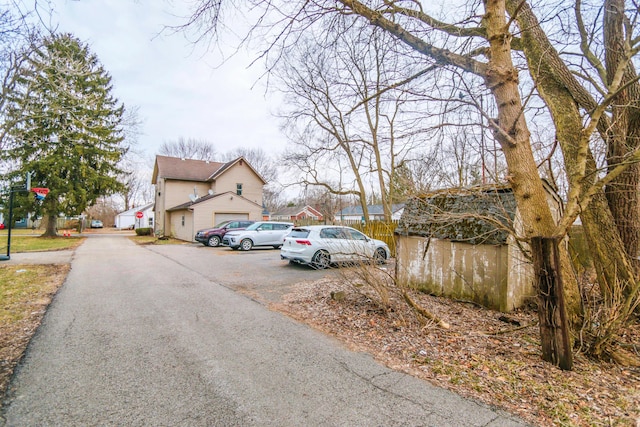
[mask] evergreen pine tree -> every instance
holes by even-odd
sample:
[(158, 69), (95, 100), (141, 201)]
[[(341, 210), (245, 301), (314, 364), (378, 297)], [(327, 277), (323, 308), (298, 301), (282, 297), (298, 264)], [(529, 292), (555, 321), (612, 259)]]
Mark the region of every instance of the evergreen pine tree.
[(16, 88), (7, 96), (5, 124), (10, 146), (6, 152), (7, 158), (17, 166), (12, 174), (24, 176), (27, 171), (31, 171), (34, 186), (50, 188), (50, 192), (42, 204), (42, 212), (47, 221), (46, 236), (56, 236), (56, 219), (60, 214), (79, 215), (99, 197), (119, 192), (123, 188), (116, 177), (119, 172), (117, 165), (126, 150), (122, 143), (124, 138), (122, 126), (124, 107), (112, 94), (111, 78), (100, 63), (96, 55), (90, 52), (88, 47), (69, 34), (47, 36), (39, 48), (33, 50), (18, 72)]

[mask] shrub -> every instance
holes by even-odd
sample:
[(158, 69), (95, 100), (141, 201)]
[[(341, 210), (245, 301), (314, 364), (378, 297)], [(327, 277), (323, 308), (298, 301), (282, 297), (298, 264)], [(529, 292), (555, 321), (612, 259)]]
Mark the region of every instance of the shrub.
[(151, 236), (152, 234), (152, 229), (149, 227), (140, 227), (142, 228), (137, 228), (135, 229), (136, 233), (136, 235), (141, 236)]
[(78, 229), (80, 226), (80, 221), (76, 219), (72, 220), (66, 220), (63, 226), (64, 229), (68, 229), (69, 230), (74, 229)]

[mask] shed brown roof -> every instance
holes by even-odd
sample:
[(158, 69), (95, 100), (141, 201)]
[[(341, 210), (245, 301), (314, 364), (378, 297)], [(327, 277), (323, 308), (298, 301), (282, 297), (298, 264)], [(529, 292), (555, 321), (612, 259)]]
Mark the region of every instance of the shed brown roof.
[(501, 245), (506, 243), (516, 212), (516, 202), (512, 189), (505, 186), (484, 186), (471, 188), (439, 190), (425, 195), (413, 197), (408, 200), (397, 228), (395, 234), (414, 235), (469, 243), (474, 245), (481, 244)]
[(163, 156), (158, 155), (156, 158), (156, 166), (154, 170), (153, 182), (158, 178), (174, 179), (190, 181), (197, 181), (206, 182), (218, 170), (225, 165), (225, 163), (197, 160)]

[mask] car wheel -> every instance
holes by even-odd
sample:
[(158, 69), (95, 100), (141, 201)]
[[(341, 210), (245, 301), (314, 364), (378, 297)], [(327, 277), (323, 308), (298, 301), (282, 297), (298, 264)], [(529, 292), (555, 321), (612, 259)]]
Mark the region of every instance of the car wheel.
[(377, 248), (374, 255), (374, 259), (376, 263), (377, 264), (384, 264), (386, 260), (386, 251), (382, 248)]
[(243, 251), (247, 251), (251, 250), (253, 246), (253, 242), (249, 239), (245, 239), (240, 242), (240, 247)]
[(208, 239), (207, 245), (211, 247), (216, 247), (220, 245), (220, 237), (214, 235)]
[(330, 259), (330, 254), (325, 251), (318, 251), (314, 256), (312, 260), (312, 264), (311, 265), (316, 269), (325, 269), (329, 267), (331, 262)]

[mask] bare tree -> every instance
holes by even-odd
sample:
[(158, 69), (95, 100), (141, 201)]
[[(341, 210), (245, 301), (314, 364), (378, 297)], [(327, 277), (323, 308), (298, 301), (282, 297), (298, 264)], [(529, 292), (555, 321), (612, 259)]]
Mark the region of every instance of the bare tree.
[(287, 205), (288, 201), (286, 200), (281, 188), (279, 188), (272, 186), (268, 185), (263, 188), (263, 204), (265, 209), (270, 212), (276, 212)]
[(293, 204), (300, 205), (308, 205), (319, 211), (323, 215), (325, 223), (331, 223), (334, 219), (336, 212), (340, 211), (342, 206), (346, 206), (349, 204), (345, 201), (341, 200), (342, 196), (337, 196), (324, 188), (313, 186), (315, 187), (304, 188), (299, 197), (292, 202)]
[(29, 23), (29, 17), (35, 12), (26, 8), (21, 2), (5, 1), (0, 4), (0, 77), (2, 81), (2, 89), (0, 93), (0, 149), (4, 149), (8, 129), (13, 125), (6, 121), (5, 109), (8, 96), (15, 88), (18, 76), (17, 71), (27, 59), (30, 53), (39, 43), (40, 38), (38, 29)]
[[(583, 73), (564, 60), (550, 41), (528, 2), (517, 0), (490, 0), (465, 5), (462, 9), (448, 8), (448, 23), (433, 16), (421, 2), (383, 1), (364, 2), (349, 0), (305, 2), (278, 2), (255, 0), (246, 3), (263, 8), (262, 20), (252, 31), (262, 31), (271, 18), (277, 25), (264, 56), (269, 60), (280, 60), (281, 54), (273, 55), (273, 46), (288, 46), (321, 20), (354, 22), (362, 20), (393, 35), (398, 41), (423, 57), (426, 63), (445, 70), (452, 70), (483, 86), (491, 96), (496, 115), (492, 117), (485, 113), (484, 118), (501, 150), (508, 168), (507, 179), (513, 189), (524, 226), (523, 240), (544, 236), (563, 237), (579, 213), (585, 223), (598, 271), (598, 277), (605, 298), (613, 283), (631, 297), (638, 294), (637, 260), (638, 176), (636, 165), (640, 156), (637, 141), (638, 82), (633, 62), (640, 48), (637, 24), (638, 5), (632, 1), (625, 11), (625, 0), (606, 0), (600, 14), (594, 12), (591, 27), (585, 26), (580, 1), (576, 2), (574, 21), (581, 47), (580, 66), (594, 71)], [(568, 186), (566, 211), (559, 225), (555, 223), (548, 205), (533, 151), (524, 108), (536, 91), (544, 100), (552, 115), (563, 154)], [(566, 251), (560, 247), (562, 277), (571, 322), (576, 328), (580, 323), (580, 294)], [(199, 22), (204, 33), (215, 36), (227, 1), (201, 0), (192, 21)], [(599, 131), (608, 145), (607, 169), (599, 168), (594, 160), (590, 146), (594, 130)], [(514, 50), (522, 50), (534, 83), (530, 93), (521, 94), (522, 81), (514, 60), (518, 58)], [(601, 39), (584, 28), (603, 28)], [(591, 49), (600, 40), (603, 48), (595, 51)], [(581, 82), (572, 71), (584, 77)]]
[[(407, 90), (384, 90), (393, 81), (403, 78), (415, 69), (411, 62), (393, 54), (390, 48), (392, 42), (384, 32), (369, 33), (357, 27), (340, 30), (327, 48), (314, 37), (305, 37), (299, 48), (288, 54), (276, 69), (281, 88), (285, 95), (288, 108), (283, 114), (295, 148), (284, 160), (291, 166), (301, 168), (306, 173), (297, 181), (306, 186), (319, 186), (337, 195), (353, 194), (359, 198), (365, 218), (369, 218), (367, 204), (377, 194), (383, 207), (386, 219), (391, 220), (391, 206), (394, 202), (390, 190), (396, 176), (395, 168), (401, 165), (426, 138), (417, 131), (425, 115), (411, 111), (417, 97), (409, 95)], [(328, 163), (335, 162), (338, 157), (348, 168), (351, 179), (347, 182), (341, 178), (335, 187), (336, 177), (329, 174)], [(375, 185), (369, 190), (367, 183)]]
[(174, 157), (189, 159), (214, 161), (217, 152), (213, 144), (205, 140), (191, 139), (192, 138), (186, 139), (181, 137), (174, 141), (166, 141), (161, 144), (158, 154)]
[(151, 171), (147, 166), (145, 161), (136, 151), (130, 150), (125, 156), (121, 162), (120, 167), (123, 172), (118, 179), (123, 183), (124, 189), (122, 196), (125, 211), (136, 206), (140, 206), (153, 201), (153, 186), (149, 178)]
[[(570, 19), (563, 21), (571, 24), (574, 33), (561, 38), (575, 40), (580, 47), (580, 55), (570, 54), (560, 55), (561, 47), (556, 48), (558, 41), (552, 43), (545, 30), (528, 4), (509, 0), (507, 4), (509, 12), (516, 20), (522, 33), (521, 47), (529, 64), (529, 71), (553, 117), (558, 141), (563, 153), (568, 184), (568, 201), (559, 231), (567, 230), (577, 215), (581, 217), (603, 297), (608, 305), (627, 313), (638, 305), (639, 281), (640, 219), (639, 215), (640, 155), (640, 86), (636, 70), (640, 48), (638, 23), (639, 13), (637, 3), (631, 1), (631, 8), (625, 9), (625, 0), (608, 0), (591, 4), (577, 0)], [(609, 354), (611, 342), (615, 340), (615, 336), (610, 336), (608, 341), (594, 340), (589, 351), (596, 355)], [(596, 154), (599, 149), (593, 142), (605, 142), (606, 160), (604, 167), (597, 162)], [(597, 130), (601, 138), (593, 138), (592, 133)], [(558, 12), (559, 19), (568, 18)], [(583, 7), (591, 9), (585, 15)], [(625, 323), (616, 318), (615, 323)]]
[(140, 206), (153, 200), (153, 187), (150, 181), (149, 176), (151, 172), (147, 164), (148, 162), (143, 153), (138, 150), (137, 146), (141, 123), (138, 112), (138, 108), (131, 108), (126, 111), (123, 119), (124, 141), (127, 151), (121, 160), (119, 167), (122, 172), (119, 177), (124, 189), (122, 196), (125, 211), (136, 206)]

